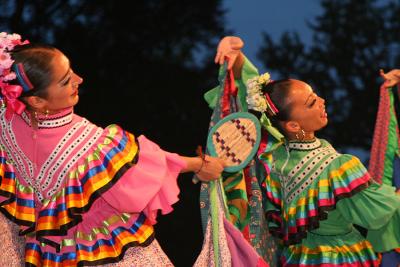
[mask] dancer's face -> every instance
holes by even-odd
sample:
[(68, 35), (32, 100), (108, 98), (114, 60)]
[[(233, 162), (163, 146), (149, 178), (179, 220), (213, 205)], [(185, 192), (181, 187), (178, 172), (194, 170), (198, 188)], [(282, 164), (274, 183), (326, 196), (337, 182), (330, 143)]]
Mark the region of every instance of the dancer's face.
[(327, 114), (325, 108), (325, 100), (318, 96), (312, 89), (308, 84), (298, 80), (293, 80), (291, 89), (287, 97), (290, 98), (291, 105), (290, 116), (291, 121), (297, 122), (300, 126), (305, 132), (314, 132), (326, 126), (328, 121)]
[(52, 79), (50, 84), (46, 90), (46, 96), (44, 105), (44, 109), (54, 112), (73, 106), (77, 104), (79, 100), (78, 89), (79, 85), (83, 82), (83, 79), (72, 71), (69, 60), (65, 55), (60, 52), (57, 52), (54, 57), (51, 63), (52, 65)]

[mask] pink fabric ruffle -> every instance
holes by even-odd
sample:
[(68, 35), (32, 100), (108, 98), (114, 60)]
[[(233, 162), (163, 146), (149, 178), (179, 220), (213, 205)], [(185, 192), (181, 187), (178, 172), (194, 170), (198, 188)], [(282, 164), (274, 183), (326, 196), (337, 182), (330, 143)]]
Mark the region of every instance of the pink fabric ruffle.
[(143, 211), (152, 224), (155, 224), (158, 211), (160, 210), (162, 214), (167, 214), (173, 210), (172, 205), (178, 201), (178, 196), (180, 191), (177, 182), (177, 178), (181, 170), (186, 166), (186, 162), (177, 154), (164, 151), (157, 145), (142, 135), (138, 137), (139, 149), (139, 159), (137, 164), (126, 172), (115, 185), (102, 195), (102, 198), (113, 207), (121, 212), (134, 213), (138, 213)]
[[(143, 212), (151, 224), (155, 224), (157, 215), (159, 210), (164, 214), (171, 212), (173, 210), (172, 205), (179, 200), (178, 196), (180, 191), (177, 182), (177, 178), (181, 170), (186, 166), (186, 162), (177, 154), (164, 151), (156, 144), (149, 140), (144, 136), (138, 137), (139, 151), (139, 157), (138, 161), (135, 165), (125, 172), (118, 182), (105, 192), (94, 202), (89, 210), (82, 214), (82, 220), (80, 223), (68, 230), (67, 236), (52, 236), (48, 238), (57, 243), (61, 243), (64, 238), (77, 238), (79, 243), (84, 245), (91, 246), (100, 239), (110, 239), (109, 234), (103, 234), (102, 232), (96, 232), (96, 238), (89, 240), (81, 239), (74, 234), (80, 232), (86, 234), (94, 234), (93, 229), (97, 229), (105, 227), (105, 221), (114, 216), (120, 216), (122, 217), (110, 225), (106, 226), (108, 233), (119, 227), (123, 227), (127, 229), (132, 226), (138, 218), (140, 213)], [(42, 248), (42, 252), (55, 252), (54, 248), (47, 246)], [(62, 248), (62, 252), (72, 252), (75, 248), (66, 246)], [(131, 217), (127, 220), (124, 219), (122, 213), (129, 213)], [(30, 242), (36, 242), (34, 239)]]

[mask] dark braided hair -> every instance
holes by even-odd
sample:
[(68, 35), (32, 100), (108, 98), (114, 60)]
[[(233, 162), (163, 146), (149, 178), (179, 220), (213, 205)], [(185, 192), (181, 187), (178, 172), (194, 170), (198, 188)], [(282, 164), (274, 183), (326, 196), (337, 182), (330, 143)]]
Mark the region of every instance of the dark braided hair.
[(262, 85), (262, 92), (268, 94), (271, 100), (279, 112), (274, 115), (268, 112), (266, 114), (270, 120), (273, 126), (279, 129), (283, 134), (280, 122), (290, 120), (290, 116), (291, 104), (288, 98), (290, 92), (293, 85), (292, 83), (293, 79), (281, 79), (270, 82), (266, 85)]
[[(30, 90), (21, 94), (20, 98), (22, 101), (24, 97), (29, 96), (38, 96), (44, 98), (48, 97), (47, 96), (46, 88), (50, 85), (53, 76), (51, 63), (54, 57), (59, 50), (51, 46), (43, 44), (27, 44), (25, 45), (17, 46), (10, 53), (13, 60), (15, 60), (15, 64), (19, 63), (23, 64), (23, 67), (26, 75), (33, 86), (33, 89)], [(18, 83), (17, 78), (14, 82)]]

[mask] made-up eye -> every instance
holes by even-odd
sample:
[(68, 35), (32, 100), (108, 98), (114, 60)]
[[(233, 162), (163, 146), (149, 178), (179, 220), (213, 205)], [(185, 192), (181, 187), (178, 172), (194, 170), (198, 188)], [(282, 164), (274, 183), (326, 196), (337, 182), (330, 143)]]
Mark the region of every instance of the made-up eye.
[(65, 76), (59, 83), (60, 86), (64, 86), (68, 85), (71, 81), (72, 75), (73, 73), (72, 69), (69, 69), (68, 73)]
[(309, 105), (310, 109), (311, 108), (315, 105), (316, 101), (316, 98), (314, 98)]

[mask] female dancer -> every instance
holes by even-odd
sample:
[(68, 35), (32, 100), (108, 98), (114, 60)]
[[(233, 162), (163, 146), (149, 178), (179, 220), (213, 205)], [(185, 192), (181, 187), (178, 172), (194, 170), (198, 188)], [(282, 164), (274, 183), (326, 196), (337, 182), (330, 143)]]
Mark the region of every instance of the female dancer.
[[(328, 118), (325, 108), (325, 100), (318, 96), (310, 85), (300, 80), (290, 79), (271, 81), (268, 74), (259, 76), (256, 70), (240, 51), (244, 43), (238, 37), (225, 37), (220, 42), (215, 60), (222, 64), (229, 58), (228, 69), (232, 66), (238, 88), (236, 101), (243, 110), (254, 110), (262, 114), (262, 122), (270, 132), (263, 141), (259, 150), (259, 160), (264, 165), (262, 181), (265, 202), (264, 209), (266, 213), (270, 232), (281, 240), (283, 247), (280, 253), (280, 263), (284, 266), (379, 266), (379, 261), (376, 252), (385, 252), (400, 247), (400, 197), (396, 195), (393, 187), (376, 183), (356, 156), (338, 153), (327, 141), (316, 137), (315, 133), (328, 124)], [(392, 86), (400, 82), (395, 70), (383, 76), (386, 80), (386, 85)], [(357, 225), (368, 229), (365, 238), (353, 225)], [(215, 99), (210, 91), (206, 99)], [(279, 136), (275, 130), (279, 130), (283, 136)]]
[[(176, 180), (179, 173), (193, 171), (203, 182), (218, 178), (223, 168), (223, 162), (213, 157), (186, 157), (165, 151), (142, 135), (137, 138), (117, 125), (110, 125), (104, 129), (75, 114), (72, 109), (79, 101), (79, 86), (84, 80), (73, 70), (67, 57), (59, 50), (50, 46), (24, 43), (17, 34), (0, 33), (0, 84), (1, 90), (0, 127), (0, 210), (5, 217), (1, 216), (2, 230), (2, 249), (1, 266), (15, 266), (24, 262), (28, 266), (63, 266), (102, 265), (110, 263), (114, 266), (168, 266), (172, 265), (156, 241), (153, 228), (159, 209), (164, 214), (172, 211), (172, 206), (178, 199), (179, 190)], [(19, 233), (23, 237), (18, 239), (16, 226), (5, 220), (9, 220), (19, 225)], [(22, 254), (21, 241), (25, 243), (25, 258)]]

